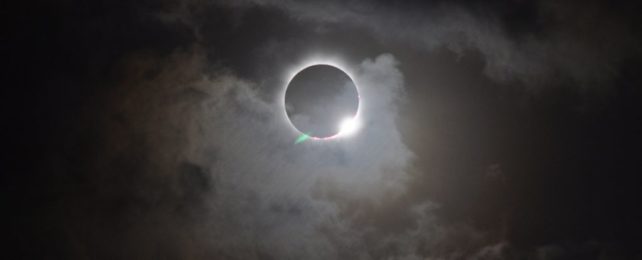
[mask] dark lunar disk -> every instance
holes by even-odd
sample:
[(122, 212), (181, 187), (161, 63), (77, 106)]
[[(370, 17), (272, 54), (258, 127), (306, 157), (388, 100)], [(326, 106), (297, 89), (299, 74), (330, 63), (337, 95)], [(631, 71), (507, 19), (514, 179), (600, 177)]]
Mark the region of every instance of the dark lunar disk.
[(357, 113), (359, 102), (357, 89), (351, 78), (343, 71), (335, 67), (328, 65), (314, 65), (304, 69), (297, 73), (287, 86), (285, 97), (286, 111), (290, 121), (301, 132), (317, 138), (326, 138), (336, 135), (339, 131), (340, 123), (347, 118), (353, 118)]

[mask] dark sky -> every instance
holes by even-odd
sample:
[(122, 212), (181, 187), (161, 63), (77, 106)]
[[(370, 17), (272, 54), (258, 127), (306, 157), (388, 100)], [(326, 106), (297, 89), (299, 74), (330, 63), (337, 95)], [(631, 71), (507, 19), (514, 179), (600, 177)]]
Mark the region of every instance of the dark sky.
[[(1, 181), (5, 250), (10, 259), (518, 259), (640, 259), (642, 235), (642, 151), (642, 37), (641, 4), (634, 1), (309, 1), (240, 0), (84, 1), (2, 3), (3, 36), (2, 145)], [(361, 130), (348, 139), (294, 143), (298, 135), (288, 123), (281, 99), (288, 76), (305, 64), (322, 61), (341, 63), (359, 87), (363, 113)]]

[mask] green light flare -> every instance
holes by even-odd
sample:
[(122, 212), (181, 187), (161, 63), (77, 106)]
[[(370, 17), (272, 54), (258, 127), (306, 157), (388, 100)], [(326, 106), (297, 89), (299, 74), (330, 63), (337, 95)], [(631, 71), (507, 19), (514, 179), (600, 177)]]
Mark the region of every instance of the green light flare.
[(299, 136), (295, 142), (295, 144), (296, 144), (306, 141), (306, 140), (310, 139), (310, 135), (304, 133)]

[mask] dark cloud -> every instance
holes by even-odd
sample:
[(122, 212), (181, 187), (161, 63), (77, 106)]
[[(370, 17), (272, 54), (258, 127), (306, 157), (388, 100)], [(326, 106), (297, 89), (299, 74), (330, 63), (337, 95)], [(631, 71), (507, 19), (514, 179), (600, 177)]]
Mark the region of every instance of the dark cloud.
[(640, 54), (639, 43), (635, 26), (625, 17), (615, 12), (629, 6), (616, 4), (610, 5), (593, 1), (585, 4), (557, 3), (553, 1), (542, 1), (531, 3), (518, 2), (502, 4), (475, 3), (468, 6), (458, 3), (394, 4), (374, 3), (366, 1), (325, 1), (321, 2), (307, 1), (231, 1), (233, 6), (256, 5), (282, 9), (296, 20), (314, 21), (318, 27), (338, 25), (365, 29), (382, 41), (397, 42), (425, 51), (431, 51), (440, 47), (445, 47), (462, 56), (466, 50), (474, 50), (483, 54), (485, 74), (496, 81), (519, 81), (524, 84), (540, 87), (551, 84), (551, 80), (561, 78), (574, 81), (585, 87), (600, 85), (616, 76), (618, 66), (630, 56)]

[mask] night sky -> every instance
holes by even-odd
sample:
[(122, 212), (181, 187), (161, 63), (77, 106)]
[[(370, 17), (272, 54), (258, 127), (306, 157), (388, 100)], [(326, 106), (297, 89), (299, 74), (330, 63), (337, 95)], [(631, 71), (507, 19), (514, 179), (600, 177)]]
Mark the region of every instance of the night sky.
[[(389, 260), (520, 259), (642, 259), (642, 21), (639, 1), (481, 1), (385, 1), (205, 0), (2, 2), (2, 124), (1, 197), (4, 246), (1, 259), (384, 259)], [(326, 62), (336, 64), (347, 72), (359, 89), (360, 129), (344, 139), (296, 141), (300, 135), (288, 120), (282, 99), (290, 77), (306, 65)], [(321, 102), (320, 97), (301, 95), (301, 101)]]

